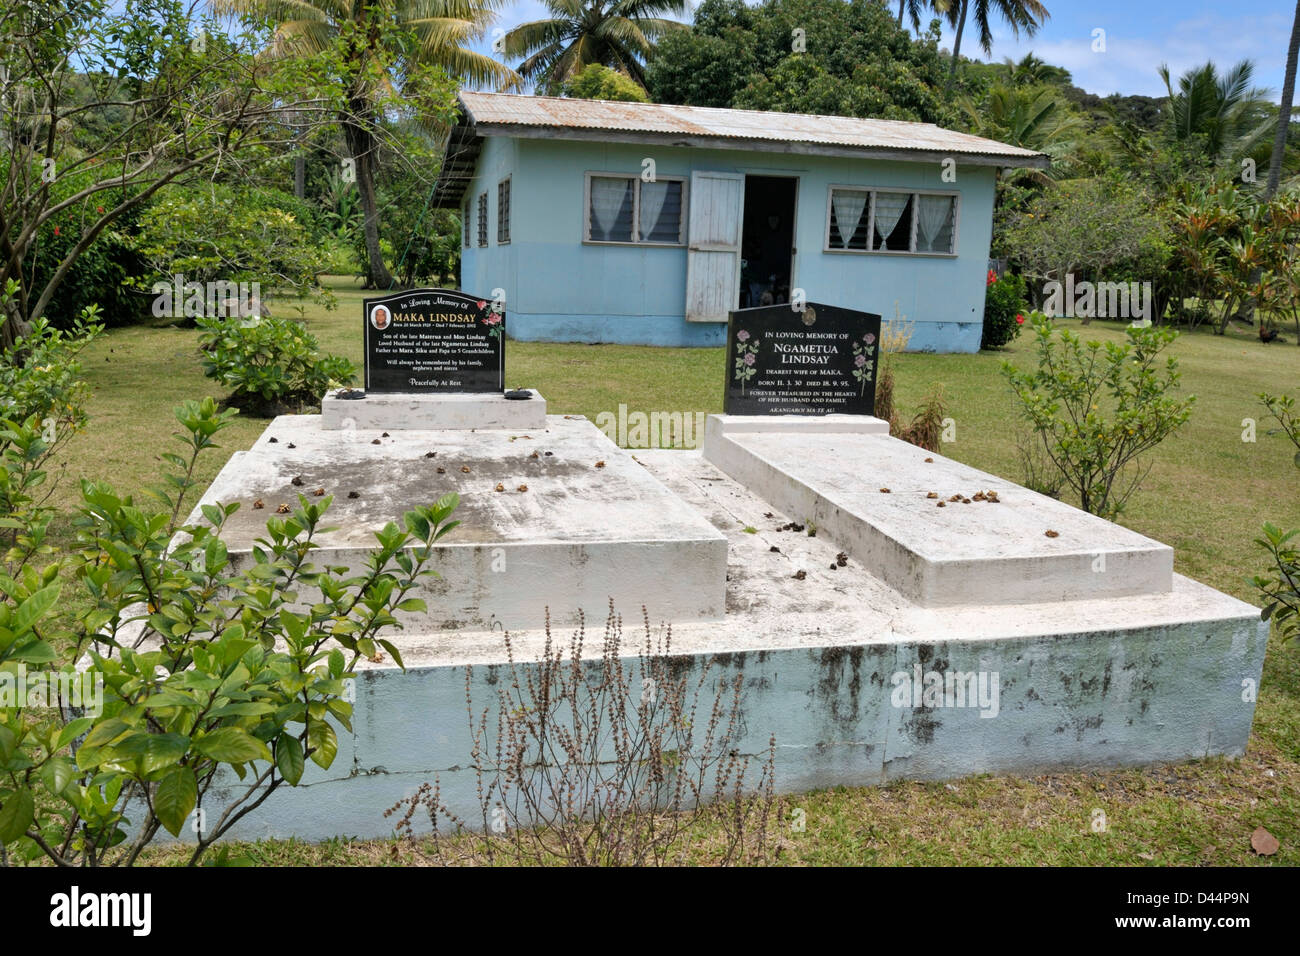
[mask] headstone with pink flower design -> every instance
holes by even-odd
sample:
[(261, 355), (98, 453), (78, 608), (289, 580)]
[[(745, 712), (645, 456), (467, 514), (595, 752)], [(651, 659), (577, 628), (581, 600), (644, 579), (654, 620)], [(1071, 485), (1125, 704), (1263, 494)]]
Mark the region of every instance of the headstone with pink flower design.
[(800, 307), (788, 303), (733, 311), (729, 316), (727, 374), (724, 411), (736, 415), (819, 415), (833, 413), (873, 415), (876, 375), (879, 363), (880, 315), (817, 303), (807, 303)]
[(503, 392), (504, 384), (505, 314), (494, 302), (452, 290), (436, 289), (415, 289), (363, 301), (363, 317), (365, 369), (365, 389), (369, 393)]

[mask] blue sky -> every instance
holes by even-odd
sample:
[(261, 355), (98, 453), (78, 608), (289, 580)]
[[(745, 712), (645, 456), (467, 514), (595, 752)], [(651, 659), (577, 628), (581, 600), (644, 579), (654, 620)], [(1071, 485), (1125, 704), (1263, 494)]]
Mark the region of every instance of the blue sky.
[[(1116, 92), (1160, 96), (1165, 90), (1155, 70), (1164, 61), (1175, 75), (1211, 59), (1223, 67), (1247, 57), (1256, 63), (1256, 84), (1271, 89), (1275, 100), (1280, 96), (1287, 46), (1295, 4), (1289, 0), (1254, 0), (1203, 2), (1180, 0), (1042, 0), (1053, 16), (1033, 40), (1021, 37), (1018, 41), (996, 20), (992, 59), (1018, 58), (1031, 50), (1042, 59), (1070, 70), (1076, 85), (1100, 95)], [(545, 7), (536, 0), (521, 0), (503, 9), (497, 25), (507, 29), (519, 23), (546, 16)], [(963, 52), (983, 58), (968, 27)], [(1105, 30), (1105, 53), (1093, 51), (1093, 30)], [(951, 44), (951, 35), (945, 31), (944, 46)], [(890, 0), (893, 10), (898, 0)]]

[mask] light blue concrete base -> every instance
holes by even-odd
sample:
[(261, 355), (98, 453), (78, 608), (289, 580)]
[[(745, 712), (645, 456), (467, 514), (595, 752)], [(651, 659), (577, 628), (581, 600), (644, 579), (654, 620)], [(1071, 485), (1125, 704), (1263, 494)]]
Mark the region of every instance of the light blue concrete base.
[[(640, 345), (671, 347), (715, 347), (725, 344), (726, 323), (704, 323), (688, 322), (679, 315), (601, 315), (512, 313), (509, 318), (510, 337), (519, 341), (538, 342)], [(979, 351), (982, 323), (927, 322), (916, 323), (907, 351), (935, 353), (973, 353)]]
[[(1047, 769), (1136, 765), (1220, 755), (1242, 755), (1255, 709), (1241, 698), (1242, 675), (1258, 680), (1267, 634), (1260, 621), (1243, 620), (1026, 637), (1000, 640), (881, 641), (718, 654), (692, 654), (681, 659), (692, 688), (702, 667), (710, 666), (709, 686), (744, 673), (744, 732), (737, 749), (761, 764), (771, 735), (776, 737), (775, 784), (778, 793), (794, 794), (827, 787), (875, 785), (898, 779), (944, 779), (979, 773), (1031, 773)], [(328, 773), (310, 764), (302, 786), (280, 790), (238, 828), (241, 839), (293, 836), (314, 841), (337, 835), (379, 839), (391, 835), (393, 820), (382, 812), (437, 779), (445, 805), (467, 820), (481, 820), (465, 697), (465, 669), (459, 665), (365, 670), (358, 680), (354, 735), (341, 734), (338, 758)], [(895, 707), (893, 674), (912, 673), (918, 664), (923, 671), (991, 671), (1000, 675), (997, 714), (983, 717), (980, 708)], [(496, 692), (511, 677), (504, 663), (473, 668), (471, 691), (476, 707), (495, 710)], [(416, 817), (417, 829), (429, 829), (422, 814)]]
[[(697, 452), (638, 451), (637, 463), (727, 537), (726, 614), (721, 621), (685, 621), (672, 627), (672, 654), (690, 688), (705, 674), (701, 715), (730, 677), (743, 674), (742, 728), (732, 747), (761, 763), (775, 737), (775, 789), (783, 795), (830, 787), (876, 785), (899, 779), (933, 780), (982, 773), (1031, 774), (1047, 769), (1109, 767), (1243, 754), (1249, 739), (1269, 631), (1256, 608), (1175, 573), (1169, 589), (1151, 593), (1018, 603), (927, 606), (913, 602), (872, 574), (872, 561), (825, 533), (814, 536), (781, 528), (808, 515), (788, 514), (717, 470)], [(409, 669), (367, 662), (356, 677), (352, 733), (340, 730), (337, 759), (327, 771), (310, 764), (300, 787), (280, 789), (238, 825), (237, 837), (382, 838), (391, 835), (394, 819), (383, 812), (436, 780), (444, 805), (466, 820), (482, 821), (466, 693), (467, 665), (474, 712), (498, 713), (498, 693), (514, 684), (501, 632), (451, 628), (394, 635)], [(960, 673), (982, 676), (987, 700), (914, 697), (902, 689)], [(519, 630), (510, 636), (522, 684), (547, 645), (544, 630)], [(656, 634), (672, 597), (629, 571), (626, 585), (638, 590)], [(640, 608), (622, 606), (628, 672), (637, 676), (636, 649), (645, 642)], [(588, 622), (585, 648), (598, 657), (602, 621)], [(553, 620), (565, 616), (565, 597), (547, 596)], [(572, 628), (553, 627), (555, 645), (568, 648)], [(220, 813), (223, 794), (209, 792), (204, 811)], [(634, 676), (630, 690), (635, 708), (643, 690)], [(489, 758), (483, 769), (489, 783), (496, 775)], [(490, 721), (485, 740), (495, 746), (495, 727)]]

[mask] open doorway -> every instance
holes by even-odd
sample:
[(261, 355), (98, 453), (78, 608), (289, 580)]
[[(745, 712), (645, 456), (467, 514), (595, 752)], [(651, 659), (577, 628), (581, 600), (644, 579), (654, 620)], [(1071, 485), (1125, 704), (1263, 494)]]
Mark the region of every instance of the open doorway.
[(746, 175), (745, 179), (742, 245), (742, 261), (739, 302), (741, 308), (789, 302), (793, 276), (794, 249), (794, 223), (798, 179), (794, 177)]

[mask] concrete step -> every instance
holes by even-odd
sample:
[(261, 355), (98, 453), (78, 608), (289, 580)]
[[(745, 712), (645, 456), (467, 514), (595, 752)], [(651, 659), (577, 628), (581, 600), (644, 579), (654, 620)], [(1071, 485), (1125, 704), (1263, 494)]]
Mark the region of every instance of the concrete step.
[[(766, 430), (757, 430), (750, 419), (734, 425), (726, 415), (707, 418), (703, 454), (706, 460), (801, 523), (810, 523), (906, 598), (924, 607), (978, 604), (999, 605), (1098, 598), (1168, 592), (1172, 586), (1173, 552), (1168, 546), (1056, 500), (876, 431), (816, 432), (774, 417)], [(996, 491), (997, 502), (974, 500), (976, 493)], [(972, 499), (971, 503), (947, 500), (954, 495)]]

